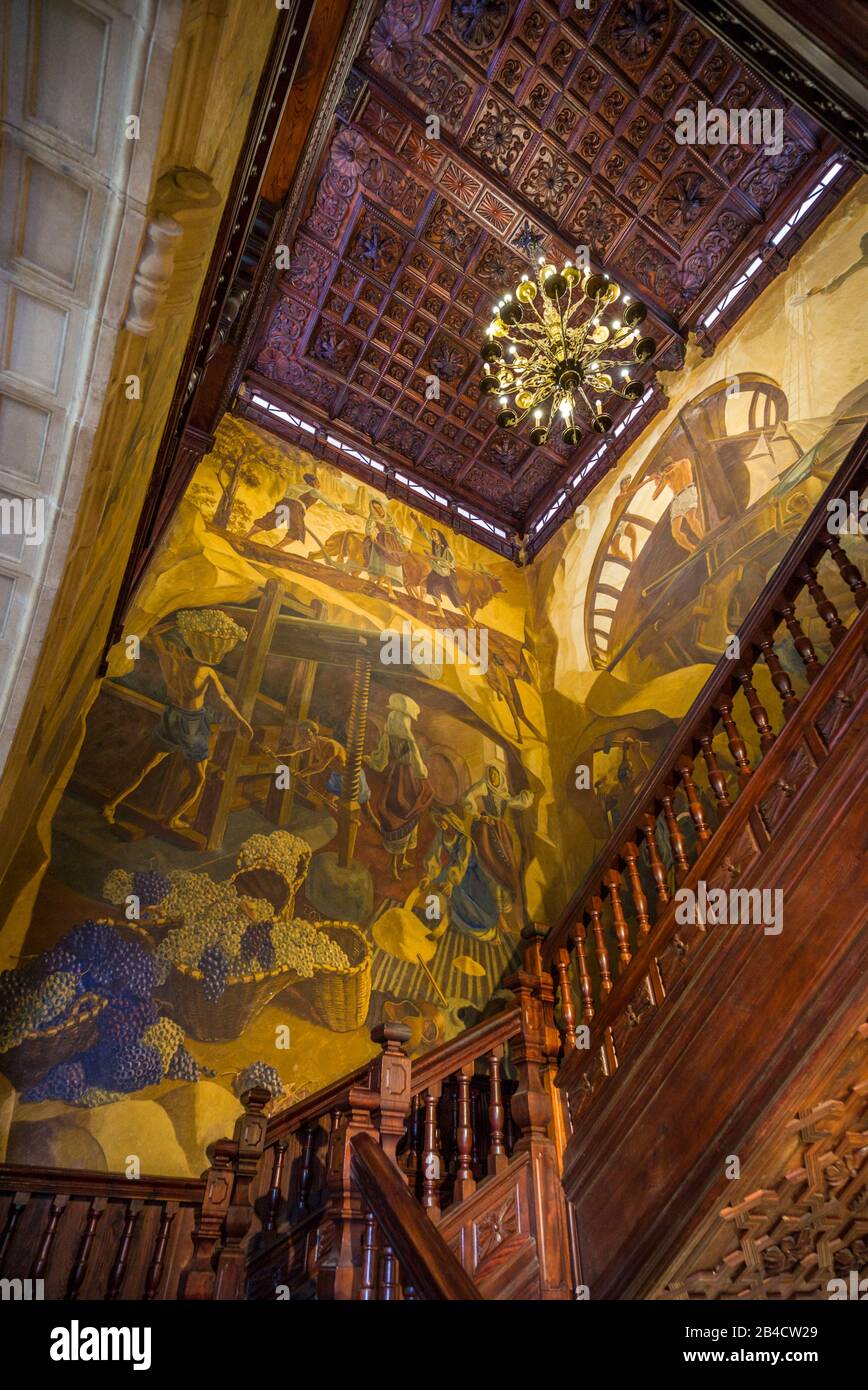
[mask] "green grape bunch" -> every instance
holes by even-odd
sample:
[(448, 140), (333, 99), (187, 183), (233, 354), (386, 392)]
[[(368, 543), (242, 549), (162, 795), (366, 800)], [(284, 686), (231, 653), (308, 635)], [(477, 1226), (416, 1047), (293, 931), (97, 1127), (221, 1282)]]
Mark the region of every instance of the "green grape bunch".
[(282, 874), (289, 882), (293, 882), (297, 876), (300, 861), (309, 855), (309, 847), (306, 841), (286, 831), (277, 830), (268, 834), (258, 833), (251, 836), (241, 845), (237, 859), (238, 870), (258, 868), (270, 868)]

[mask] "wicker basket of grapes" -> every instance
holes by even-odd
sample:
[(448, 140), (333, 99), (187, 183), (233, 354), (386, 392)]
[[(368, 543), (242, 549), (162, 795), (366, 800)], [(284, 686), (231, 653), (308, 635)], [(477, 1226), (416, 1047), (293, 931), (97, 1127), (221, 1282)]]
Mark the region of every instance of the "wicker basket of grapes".
[(174, 620), (184, 641), (196, 659), (211, 665), (218, 665), (225, 655), (240, 642), (246, 640), (247, 632), (220, 609), (205, 609), (179, 610)]
[[(366, 1020), (372, 988), (372, 946), (358, 926), (345, 921), (323, 921), (313, 925), (323, 939), (331, 942), (336, 949), (334, 957), (319, 964), (303, 991), (320, 1022), (333, 1031), (346, 1032), (360, 1028)], [(342, 964), (341, 955), (347, 963)]]
[(274, 908), (275, 916), (293, 917), (296, 895), (306, 879), (311, 857), (311, 849), (306, 841), (286, 831), (275, 831), (267, 834), (254, 834), (241, 845), (236, 861), (236, 870), (231, 881), (239, 895), (268, 900)]
[(97, 1038), (97, 1020), (107, 1001), (96, 993), (88, 993), (74, 999), (62, 1020), (41, 1028), (33, 1028), (20, 1035), (15, 1043), (0, 1053), (0, 1070), (18, 1090), (22, 1091), (34, 1085), (55, 1065), (90, 1047)]
[(336, 943), (321, 936), (313, 924), (275, 915), (272, 904), (267, 899), (255, 900), (237, 893), (235, 883), (226, 883), (221, 898), (202, 915), (168, 932), (156, 951), (169, 964), (168, 976), (158, 995), (170, 1014), (192, 1038), (202, 1041), (229, 1041), (239, 1037), (268, 1003), (283, 990), (313, 976), (316, 970), (332, 964), (348, 968), (350, 963)]

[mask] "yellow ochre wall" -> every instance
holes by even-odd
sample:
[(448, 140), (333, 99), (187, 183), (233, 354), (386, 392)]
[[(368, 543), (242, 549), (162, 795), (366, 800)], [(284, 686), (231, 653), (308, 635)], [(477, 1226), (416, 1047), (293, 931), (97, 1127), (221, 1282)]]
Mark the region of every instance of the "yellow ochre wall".
[[(334, 1018), (307, 986), (292, 986), (265, 1002), (236, 1035), (216, 1042), (185, 1033), (188, 1049), (216, 1075), (193, 1082), (167, 1080), (90, 1109), (53, 1100), (27, 1102), (0, 1076), (11, 1161), (120, 1170), (132, 1152), (147, 1172), (200, 1173), (208, 1142), (232, 1129), (237, 1073), (257, 1059), (277, 1068), (288, 1100), (345, 1072), (371, 1054), (369, 1027), (385, 1015), (409, 1019), (417, 1052), (456, 1032), (502, 1000), (524, 920), (554, 921), (697, 692), (865, 419), (865, 327), (857, 313), (866, 270), (865, 182), (850, 193), (707, 359), (691, 348), (685, 370), (664, 377), (670, 403), (526, 571), (462, 537), (445, 535), (456, 564), (454, 597), (430, 589), (431, 520), (235, 416), (224, 419), (214, 451), (203, 461), (127, 617), (124, 641), (114, 650), (106, 683), (94, 691), (83, 677), (66, 696), (71, 713), (50, 793), (37, 799), (42, 815), (3, 884), (5, 963), (45, 951), (78, 921), (124, 914), (101, 894), (111, 870), (191, 868), (225, 882), (246, 835), (272, 832), (253, 780), (245, 784), (221, 846), (210, 848), (168, 825), (185, 787), (180, 754), (121, 804), (112, 824), (101, 812), (147, 762), (165, 697), (153, 630), (188, 608), (220, 609), (249, 627), (269, 592), (281, 595), (276, 646), (302, 641), (304, 622), (322, 623), (323, 656), (267, 657), (250, 721), (266, 748), (284, 753), (283, 709), (315, 722), (320, 736), (347, 748), (353, 664), (324, 660), (335, 642), (370, 641), (408, 621), (414, 632), (485, 629), (488, 669), (445, 663), (372, 672), (365, 758), (374, 757), (398, 695), (432, 789), (397, 877), (380, 827), (363, 812), (349, 878), (336, 873), (337, 816), (324, 800), (326, 773), (295, 804), (287, 829), (310, 846), (314, 860), (294, 906), (306, 919), (353, 919), (366, 943), (371, 973), (363, 1018)], [(459, 890), (431, 956), (440, 919), (427, 916), (437, 815), (446, 810), (469, 851), (449, 888)], [(414, 561), (389, 583), (364, 543), (373, 502)], [(284, 522), (252, 530), (286, 496), (302, 496), (304, 535), (287, 541)], [(678, 547), (676, 515), (691, 510), (683, 484), (685, 459), (696, 490), (696, 550)], [(493, 893), (493, 844), (516, 866), (513, 890)], [(236, 689), (243, 646), (216, 663), (227, 690)], [(680, 465), (681, 501), (664, 481), (653, 499), (664, 461)], [(592, 617), (606, 582), (616, 590), (610, 622)], [(21, 750), (2, 787), (27, 791)], [(481, 783), (493, 767), (503, 799), (493, 812)], [(399, 952), (419, 942), (434, 979)], [(165, 1005), (183, 1025), (199, 1026), (174, 1000)], [(615, 501), (628, 475), (636, 491)], [(290, 1045), (276, 1046), (281, 1027), (289, 1030)], [(395, 931), (377, 926), (388, 911)]]

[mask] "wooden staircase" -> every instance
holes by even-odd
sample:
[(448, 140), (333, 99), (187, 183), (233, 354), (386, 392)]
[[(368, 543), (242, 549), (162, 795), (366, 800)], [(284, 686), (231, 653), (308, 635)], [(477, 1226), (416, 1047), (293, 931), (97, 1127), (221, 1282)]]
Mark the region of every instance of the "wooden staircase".
[[(524, 928), (522, 969), (505, 982), (517, 1003), (417, 1060), (405, 1055), (408, 1029), (388, 1023), (373, 1030), (380, 1056), (317, 1094), (269, 1118), (266, 1092), (249, 1092), (233, 1137), (215, 1144), (212, 1166), (200, 1181), (174, 1181), (9, 1167), (0, 1169), (0, 1275), (45, 1278), (47, 1298), (317, 1299), (820, 1298), (829, 1275), (864, 1259), (868, 1186), (866, 974), (865, 734), (868, 640), (863, 535), (847, 551), (829, 528), (829, 501), (862, 490), (868, 456), (868, 431), (864, 432), (739, 632), (739, 656), (722, 659), (558, 924)], [(740, 924), (725, 923), (708, 895), (722, 888), (741, 914)], [(764, 891), (782, 894), (783, 918), (755, 918)], [(813, 641), (804, 628), (818, 614), (827, 639)], [(832, 603), (829, 575), (848, 601)]]

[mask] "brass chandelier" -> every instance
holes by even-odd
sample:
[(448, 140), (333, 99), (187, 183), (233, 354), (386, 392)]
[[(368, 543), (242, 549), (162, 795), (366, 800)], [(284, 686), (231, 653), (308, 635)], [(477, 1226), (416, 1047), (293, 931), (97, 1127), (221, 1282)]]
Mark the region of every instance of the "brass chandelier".
[[(481, 353), (485, 365), (480, 385), (482, 393), (500, 396), (497, 425), (510, 429), (533, 417), (530, 439), (535, 446), (547, 442), (559, 417), (562, 421), (564, 442), (573, 446), (581, 439), (580, 421), (586, 421), (595, 432), (605, 433), (614, 423), (605, 406), (614, 395), (634, 402), (642, 396), (646, 387), (632, 376), (627, 362), (642, 364), (652, 358), (657, 346), (653, 338), (641, 336), (640, 327), (648, 312), (643, 304), (630, 298), (606, 274), (582, 272), (568, 260), (560, 271), (544, 257), (540, 257), (536, 282), (525, 274), (513, 293), (508, 293), (496, 304)], [(623, 307), (606, 322), (604, 316), (620, 298)]]

